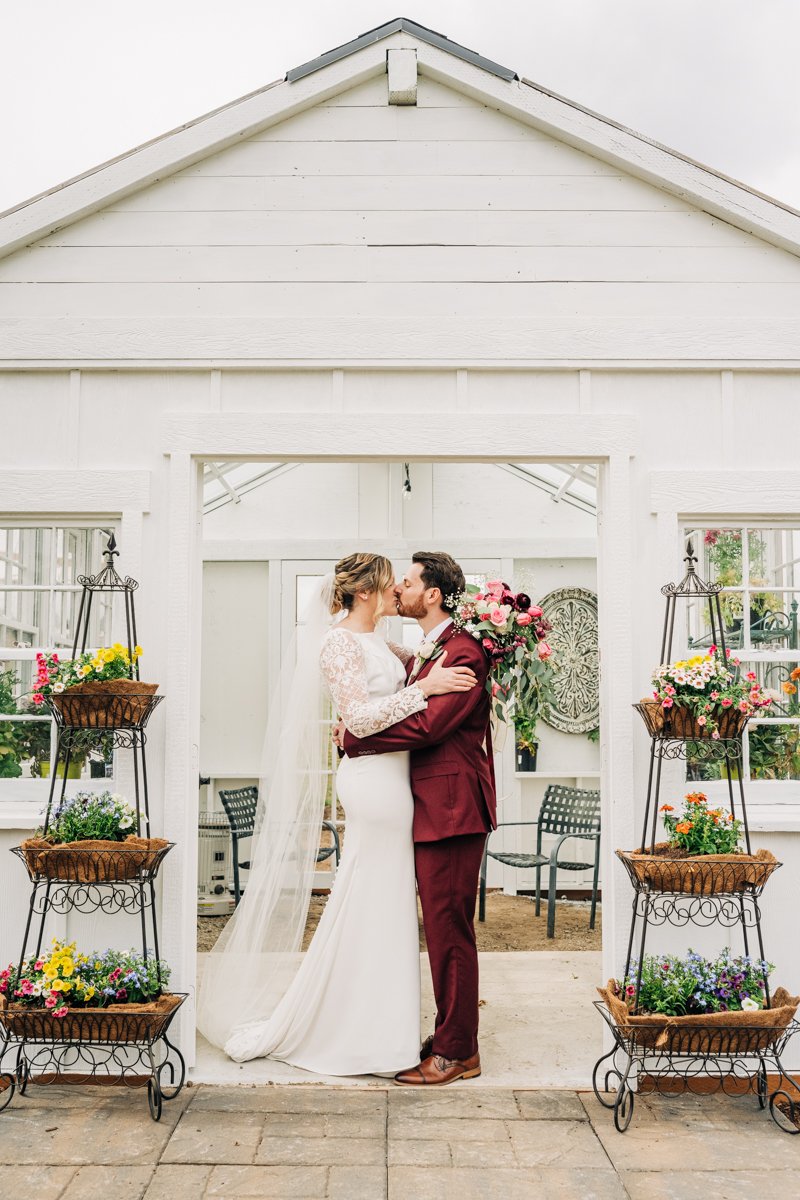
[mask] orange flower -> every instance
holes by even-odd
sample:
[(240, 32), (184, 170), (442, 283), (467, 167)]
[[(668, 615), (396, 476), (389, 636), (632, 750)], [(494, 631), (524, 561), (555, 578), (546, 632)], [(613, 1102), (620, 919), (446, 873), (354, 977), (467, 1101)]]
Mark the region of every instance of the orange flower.
[(800, 667), (796, 667), (790, 674), (790, 679), (794, 681), (800, 679)]
[(673, 806), (668, 804), (661, 805), (660, 811), (664, 812), (665, 811), (669, 812), (674, 811)]
[(676, 832), (684, 834), (689, 832), (693, 827), (693, 823), (689, 821), (685, 821), (676, 825)]
[(784, 681), (781, 685), (782, 690), (785, 694), (790, 695), (796, 694), (797, 688), (794, 684), (790, 682)]
[(707, 797), (704, 793), (698, 792), (687, 794), (686, 798), (687, 802), (695, 804), (707, 803)]

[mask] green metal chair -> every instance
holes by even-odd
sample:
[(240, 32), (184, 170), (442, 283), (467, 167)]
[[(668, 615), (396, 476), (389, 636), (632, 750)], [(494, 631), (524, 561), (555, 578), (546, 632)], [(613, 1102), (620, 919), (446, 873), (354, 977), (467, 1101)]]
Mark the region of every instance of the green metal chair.
[[(491, 833), (487, 839), (480, 874), (479, 921), (485, 921), (486, 881), (488, 858), (519, 869), (536, 869), (535, 913), (539, 917), (541, 902), (541, 870), (549, 864), (547, 938), (555, 936), (556, 882), (558, 870), (585, 871), (593, 867), (592, 899), (589, 928), (594, 930), (599, 876), (600, 846), (600, 791), (580, 789), (552, 783), (545, 791), (538, 821), (505, 822), (498, 825), (497, 830), (512, 826), (537, 826), (536, 853), (514, 852), (490, 848)], [(563, 843), (570, 838), (586, 839), (595, 843), (594, 860), (589, 862), (561, 860), (559, 854)], [(556, 840), (548, 854), (542, 853), (542, 835), (555, 836)]]
[[(238, 905), (243, 890), (240, 885), (239, 871), (250, 869), (250, 860), (239, 861), (239, 841), (252, 837), (255, 825), (255, 819), (258, 802), (258, 788), (252, 785), (238, 789), (219, 789), (219, 795), (231, 829), (235, 905)], [(319, 848), (316, 861), (321, 862), (334, 855), (337, 868), (340, 860), (340, 841), (338, 831), (332, 822), (324, 820), (321, 826), (331, 832), (333, 840), (332, 846)]]

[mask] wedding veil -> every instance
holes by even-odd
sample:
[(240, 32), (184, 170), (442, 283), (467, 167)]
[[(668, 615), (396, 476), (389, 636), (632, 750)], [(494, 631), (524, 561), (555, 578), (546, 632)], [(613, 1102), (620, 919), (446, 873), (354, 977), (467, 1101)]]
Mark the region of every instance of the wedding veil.
[(285, 992), (302, 960), (301, 949), (315, 870), (329, 774), (330, 740), (326, 726), (328, 703), (319, 665), (321, 641), (334, 620), (330, 613), (334, 576), (326, 575), (284, 657), (278, 686), (271, 699), (260, 767), (259, 800), (250, 856), (251, 865), (242, 899), (207, 959), (199, 981), (197, 1020), (199, 1031), (214, 1045), (223, 1047), (234, 1027), (252, 1020), (267, 1020)]

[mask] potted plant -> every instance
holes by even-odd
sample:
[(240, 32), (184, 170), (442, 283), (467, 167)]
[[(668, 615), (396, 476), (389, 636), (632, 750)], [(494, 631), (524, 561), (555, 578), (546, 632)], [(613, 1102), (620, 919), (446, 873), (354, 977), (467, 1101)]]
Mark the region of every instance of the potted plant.
[(36, 654), (38, 673), (32, 698), (34, 705), (41, 706), (47, 699), (60, 714), (66, 726), (82, 728), (111, 728), (128, 727), (140, 723), (151, 707), (158, 684), (143, 683), (133, 675), (142, 650), (138, 644), (131, 652), (118, 642), (111, 647), (85, 652), (75, 659), (63, 660), (54, 652)]
[(106, 791), (99, 793), (81, 791), (62, 800), (46, 830), (41, 828), (19, 846), (19, 850), (31, 876), (69, 882), (100, 883), (137, 878), (144, 872), (152, 872), (169, 849), (170, 843), (164, 839), (139, 837), (136, 833), (137, 813), (122, 796)]
[(699, 791), (685, 796), (683, 810), (679, 815), (671, 804), (661, 805), (662, 819), (670, 840), (657, 843), (649, 849), (641, 848), (633, 852), (617, 851), (635, 885), (644, 883), (653, 891), (707, 896), (723, 894), (760, 893), (772, 872), (781, 865), (769, 851), (762, 849), (748, 855), (741, 850), (742, 823), (720, 807), (710, 808), (707, 796)]
[(158, 1036), (185, 997), (165, 992), (171, 971), (166, 963), (136, 953), (111, 950), (86, 954), (77, 952), (76, 943), (67, 943), (54, 939), (50, 951), (23, 960), (21, 966), (13, 963), (0, 972), (0, 1024), (8, 1034), (31, 1041), (92, 1042), (124, 1042), (149, 1041)]
[(516, 712), (514, 718), (516, 741), (516, 770), (520, 772), (534, 772), (536, 769), (538, 749), (538, 742), (535, 735), (537, 723), (536, 717), (531, 717), (526, 713)]
[(759, 685), (754, 671), (748, 672), (742, 677), (739, 671), (739, 658), (730, 658), (730, 650), (723, 655), (713, 644), (707, 653), (657, 667), (652, 675), (653, 698), (645, 698), (636, 706), (643, 718), (651, 735), (667, 738), (709, 739), (729, 739), (739, 736), (751, 714), (770, 706), (773, 698)]
[(766, 1003), (766, 979), (773, 969), (772, 964), (746, 957), (733, 957), (727, 948), (712, 961), (690, 950), (685, 958), (671, 955), (645, 956), (642, 960), (637, 1013), (635, 1009), (639, 964), (635, 960), (623, 980), (612, 980), (599, 992), (620, 1031), (639, 1046), (665, 1053), (693, 1055), (750, 1053), (767, 1048), (780, 1036), (793, 1018), (800, 999), (779, 987)]

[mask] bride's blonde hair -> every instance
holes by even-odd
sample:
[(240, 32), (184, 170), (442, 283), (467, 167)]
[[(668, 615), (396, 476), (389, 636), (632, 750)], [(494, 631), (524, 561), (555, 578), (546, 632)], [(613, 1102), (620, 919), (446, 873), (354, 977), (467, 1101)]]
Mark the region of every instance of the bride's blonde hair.
[(378, 603), (373, 617), (376, 623), (383, 613), (383, 592), (394, 580), (394, 569), (390, 560), (383, 556), (369, 553), (355, 553), (344, 558), (336, 563), (331, 606), (331, 611), (334, 615), (344, 609), (351, 612), (357, 592), (364, 591), (378, 593)]

